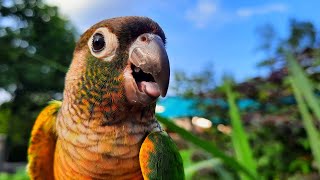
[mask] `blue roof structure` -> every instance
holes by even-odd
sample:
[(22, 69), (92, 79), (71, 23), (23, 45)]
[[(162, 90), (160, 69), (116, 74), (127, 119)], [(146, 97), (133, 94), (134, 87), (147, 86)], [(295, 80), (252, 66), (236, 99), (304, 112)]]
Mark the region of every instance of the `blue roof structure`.
[(157, 105), (164, 107), (164, 111), (160, 113), (157, 113), (160, 115), (167, 118), (172, 118), (187, 117), (200, 116), (204, 114), (205, 113), (196, 108), (196, 103), (198, 102), (194, 99), (189, 99), (181, 97), (176, 96), (174, 97), (169, 97), (162, 99), (158, 101)]
[[(172, 97), (167, 97), (158, 101), (157, 105), (163, 107), (163, 112), (158, 112), (157, 114), (163, 117), (170, 118), (192, 117), (195, 116), (204, 116), (205, 112), (198, 108), (197, 107), (198, 103), (203, 103), (209, 105), (216, 105), (227, 109), (228, 105), (225, 100), (221, 99), (206, 99), (190, 98), (186, 98), (178, 96), (170, 96)], [(240, 99), (237, 104), (240, 110), (257, 109), (260, 107), (260, 103), (251, 99)], [(214, 122), (218, 122), (217, 117), (213, 117), (210, 119)], [(218, 121), (222, 121), (224, 120), (220, 120)]]
[(258, 110), (260, 107), (260, 103), (254, 100), (246, 98), (247, 99), (240, 99), (237, 103), (238, 108), (241, 110), (247, 110), (251, 109)]

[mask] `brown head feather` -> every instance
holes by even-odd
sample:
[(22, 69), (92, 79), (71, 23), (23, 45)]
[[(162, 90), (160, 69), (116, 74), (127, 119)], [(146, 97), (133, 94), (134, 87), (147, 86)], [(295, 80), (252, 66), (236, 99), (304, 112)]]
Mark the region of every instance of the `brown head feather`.
[(81, 36), (79, 41), (76, 46), (75, 51), (77, 51), (81, 49), (87, 45), (87, 42), (92, 35), (92, 34), (97, 28), (102, 27), (106, 27), (114, 34), (118, 37), (120, 48), (118, 48), (122, 50), (126, 48), (140, 35), (144, 33), (151, 33), (159, 35), (164, 42), (165, 45), (166, 41), (166, 38), (164, 33), (160, 26), (155, 22), (149, 18), (145, 17), (133, 16), (126, 16), (124, 17), (120, 17), (104, 20), (96, 24), (89, 29)]

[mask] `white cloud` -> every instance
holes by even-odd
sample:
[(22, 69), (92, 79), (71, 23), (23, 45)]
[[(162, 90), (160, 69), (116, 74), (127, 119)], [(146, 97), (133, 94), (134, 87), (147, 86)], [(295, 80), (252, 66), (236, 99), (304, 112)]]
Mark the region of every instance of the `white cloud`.
[(69, 1), (61, 0), (47, 0), (48, 3), (54, 5), (58, 6), (64, 14), (71, 15), (76, 15), (80, 13), (80, 12), (86, 8), (91, 8), (91, 6), (95, 4), (89, 1), (73, 0), (67, 0)]
[[(112, 0), (90, 0), (92, 1), (84, 0), (45, 0), (50, 4), (58, 6), (61, 11), (63, 15), (72, 20), (72, 21), (82, 32), (84, 31), (94, 24), (102, 20), (113, 17), (118, 16), (123, 16), (135, 14), (135, 9), (134, 3), (137, 1), (124, 0), (120, 0), (116, 1)], [(139, 4), (140, 2), (142, 5), (144, 0), (140, 0)]]
[(283, 3), (274, 3), (268, 4), (252, 7), (245, 7), (239, 8), (233, 11), (228, 10), (222, 7), (222, 5), (219, 0), (197, 0), (196, 4), (191, 8), (186, 11), (186, 19), (193, 23), (196, 27), (200, 28), (204, 28), (208, 26), (217, 25), (222, 25), (233, 22), (238, 21), (245, 17), (251, 17), (257, 15), (264, 15), (272, 13), (283, 13), (288, 11), (288, 5)]
[(187, 10), (186, 14), (186, 18), (190, 21), (194, 23), (196, 27), (202, 28), (204, 27), (211, 21), (215, 14), (217, 14), (218, 10), (218, 4), (215, 0), (215, 2), (207, 0), (199, 0), (194, 8)]
[(274, 4), (267, 4), (262, 6), (252, 7), (245, 8), (241, 8), (236, 11), (236, 15), (242, 17), (250, 17), (256, 15), (261, 15), (278, 12), (279, 13), (285, 12), (288, 10), (288, 6), (286, 4), (276, 3)]

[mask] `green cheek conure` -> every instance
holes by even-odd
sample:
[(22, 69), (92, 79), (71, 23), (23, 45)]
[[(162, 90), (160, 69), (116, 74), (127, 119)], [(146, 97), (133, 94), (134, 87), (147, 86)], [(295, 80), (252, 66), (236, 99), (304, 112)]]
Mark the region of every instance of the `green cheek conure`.
[(60, 180), (74, 179), (78, 180), (85, 179), (152, 179), (175, 180), (184, 179), (182, 160), (177, 148), (169, 136), (161, 128), (155, 117), (155, 111), (156, 101), (159, 96), (165, 96), (168, 88), (170, 72), (169, 62), (165, 48), (166, 39), (163, 31), (157, 23), (148, 18), (142, 17), (120, 17), (102, 21), (94, 25), (82, 35), (74, 51), (73, 59), (65, 79), (65, 87), (62, 101), (53, 101), (40, 113), (33, 127), (28, 154), (28, 171), (31, 179), (49, 180), (54, 179)]

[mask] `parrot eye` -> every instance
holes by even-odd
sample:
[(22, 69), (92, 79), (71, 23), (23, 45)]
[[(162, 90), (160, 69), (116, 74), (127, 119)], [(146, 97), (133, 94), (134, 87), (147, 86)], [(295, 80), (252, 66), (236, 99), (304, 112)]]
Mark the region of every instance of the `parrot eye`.
[(109, 30), (107, 27), (101, 27), (97, 29), (96, 30), (89, 39), (87, 43), (88, 47), (90, 51), (93, 56), (104, 61), (111, 61), (114, 57), (119, 44), (118, 41), (117, 36), (111, 32)]
[(98, 33), (94, 34), (94, 35), (92, 39), (92, 51), (94, 52), (98, 52), (102, 51), (105, 47), (105, 42), (104, 37), (101, 33)]

